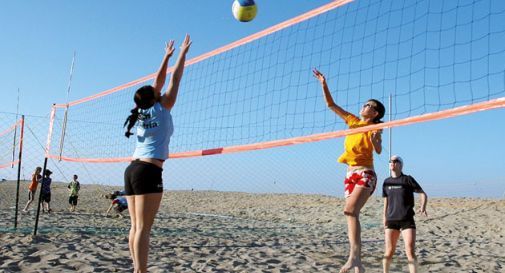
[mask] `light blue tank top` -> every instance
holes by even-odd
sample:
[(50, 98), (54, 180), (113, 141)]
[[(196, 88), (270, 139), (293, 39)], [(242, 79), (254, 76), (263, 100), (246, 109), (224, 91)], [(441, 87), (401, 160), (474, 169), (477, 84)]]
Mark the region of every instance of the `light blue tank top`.
[(151, 108), (143, 110), (144, 109), (139, 109), (139, 115), (136, 130), (137, 137), (136, 148), (133, 157), (134, 159), (139, 158), (151, 158), (165, 160), (168, 158), (170, 138), (174, 130), (172, 117), (170, 111), (162, 106), (158, 101)]

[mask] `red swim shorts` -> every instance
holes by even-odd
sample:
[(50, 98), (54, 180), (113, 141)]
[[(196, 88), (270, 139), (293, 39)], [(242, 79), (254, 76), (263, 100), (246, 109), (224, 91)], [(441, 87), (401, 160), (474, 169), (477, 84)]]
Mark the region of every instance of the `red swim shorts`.
[(362, 168), (360, 169), (354, 169), (347, 172), (346, 178), (344, 182), (345, 188), (345, 198), (349, 197), (353, 191), (355, 187), (362, 187), (371, 189), (370, 195), (371, 193), (372, 195), (376, 187), (377, 180), (377, 176), (373, 169)]

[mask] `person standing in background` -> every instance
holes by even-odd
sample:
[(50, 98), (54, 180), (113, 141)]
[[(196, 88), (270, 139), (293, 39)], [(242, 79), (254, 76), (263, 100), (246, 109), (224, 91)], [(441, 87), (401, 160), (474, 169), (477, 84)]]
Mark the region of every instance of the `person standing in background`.
[(405, 250), (408, 260), (409, 273), (418, 273), (418, 265), (415, 253), (416, 227), (414, 216), (415, 215), (414, 208), (415, 204), (414, 193), (418, 193), (421, 198), (421, 204), (419, 210), (420, 214), (426, 216), (427, 196), (421, 187), (412, 176), (403, 174), (402, 170), (404, 162), (401, 157), (395, 155), (390, 158), (389, 164), (389, 168), (391, 172), (391, 177), (385, 179), (383, 186), (384, 210), (383, 219), (385, 230), (385, 246), (383, 262), (383, 272), (388, 273), (400, 234), (402, 235), (405, 245)]
[(76, 179), (78, 179), (78, 176), (74, 174), (73, 177), (73, 181), (71, 181), (67, 187), (69, 190), (69, 202), (70, 206), (69, 210), (73, 213), (76, 209), (77, 204), (78, 200), (78, 196), (80, 189), (80, 182)]

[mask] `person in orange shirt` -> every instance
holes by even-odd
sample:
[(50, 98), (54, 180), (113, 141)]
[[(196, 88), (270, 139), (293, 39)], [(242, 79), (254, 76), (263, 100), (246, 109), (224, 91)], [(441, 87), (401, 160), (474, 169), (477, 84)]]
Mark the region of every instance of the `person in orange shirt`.
[(31, 182), (28, 188), (29, 189), (28, 196), (28, 200), (23, 210), (23, 212), (27, 212), (30, 205), (33, 201), (35, 197), (35, 193), (37, 189), (38, 185), (39, 182), (42, 177), (40, 173), (41, 173), (42, 169), (41, 167), (37, 167), (32, 175), (32, 177)]
[[(345, 186), (345, 201), (344, 214), (346, 215), (348, 230), (348, 235), (350, 246), (350, 252), (348, 260), (341, 269), (339, 273), (348, 272), (354, 268), (354, 272), (364, 272), (365, 270), (361, 261), (361, 228), (359, 218), (360, 211), (374, 191), (376, 186), (377, 178), (374, 168), (373, 161), (373, 152), (380, 154), (382, 151), (381, 130), (376, 131), (370, 131), (346, 136), (344, 144), (344, 153), (338, 158), (338, 162), (348, 165), (346, 178), (344, 182)], [(336, 104), (333, 99), (324, 76), (319, 70), (313, 68), (313, 74), (319, 81), (322, 87), (325, 100), (328, 107), (347, 123), (350, 129), (357, 128), (373, 124), (380, 123), (385, 113), (385, 107), (380, 101), (373, 99), (368, 100), (363, 106), (360, 112), (360, 118), (348, 112)]]

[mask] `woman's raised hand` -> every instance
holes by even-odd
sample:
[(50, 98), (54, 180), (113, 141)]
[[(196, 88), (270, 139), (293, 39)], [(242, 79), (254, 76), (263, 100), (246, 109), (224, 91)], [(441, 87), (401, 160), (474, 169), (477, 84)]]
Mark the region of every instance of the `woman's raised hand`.
[(314, 76), (314, 77), (320, 81), (322, 83), (324, 83), (326, 81), (325, 77), (320, 71), (315, 68), (314, 67), (312, 71)]
[(187, 50), (188, 52), (190, 45), (191, 47), (192, 41), (190, 39), (190, 35), (188, 34), (186, 34), (185, 38), (180, 48), (182, 53), (187, 53)]
[(170, 40), (166, 45), (165, 52), (166, 50), (166, 55), (171, 56), (172, 56), (173, 53), (175, 49), (174, 46), (174, 40)]

